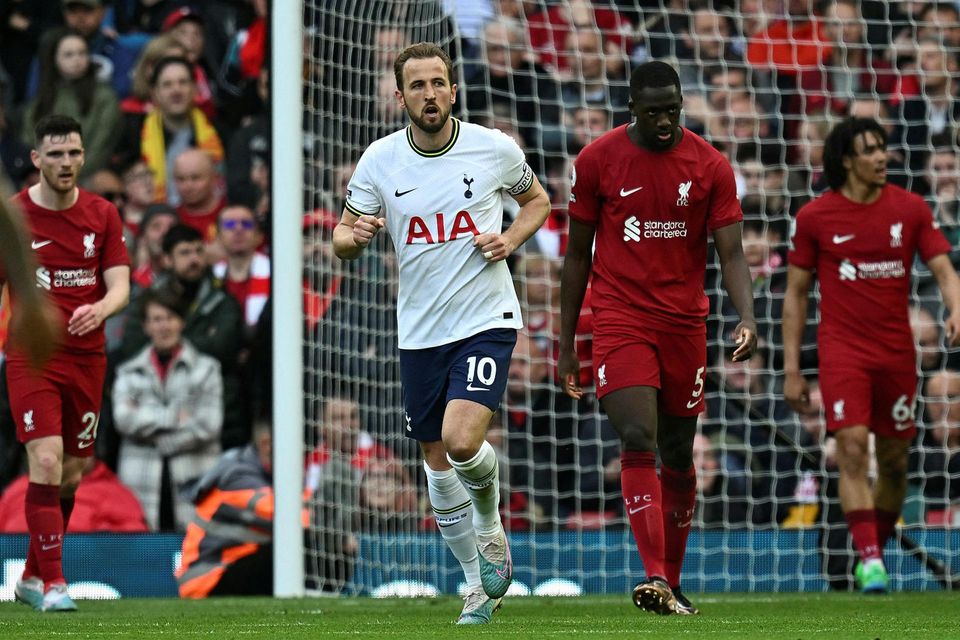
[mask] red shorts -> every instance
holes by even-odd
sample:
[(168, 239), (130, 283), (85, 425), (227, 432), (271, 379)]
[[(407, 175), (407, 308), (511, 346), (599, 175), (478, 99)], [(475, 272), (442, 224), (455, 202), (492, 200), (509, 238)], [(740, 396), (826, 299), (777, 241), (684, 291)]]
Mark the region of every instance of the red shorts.
[(706, 334), (687, 335), (662, 332), (650, 329), (635, 330), (632, 336), (594, 334), (593, 349), (594, 378), (598, 399), (613, 391), (632, 386), (650, 386), (658, 389), (658, 409), (669, 416), (696, 416), (704, 410), (704, 379), (706, 367)]
[(914, 369), (896, 370), (870, 370), (850, 366), (840, 367), (821, 366), (819, 379), (828, 431), (834, 432), (845, 427), (865, 425), (878, 436), (909, 440), (916, 434), (914, 419), (917, 385), (917, 376)]
[(41, 372), (34, 372), (25, 361), (17, 359), (8, 360), (6, 374), (12, 414), (17, 427), (18, 440), (23, 443), (46, 436), (63, 436), (64, 453), (78, 457), (88, 457), (93, 455), (101, 405), (107, 358), (101, 354), (79, 355), (60, 355), (49, 362)]

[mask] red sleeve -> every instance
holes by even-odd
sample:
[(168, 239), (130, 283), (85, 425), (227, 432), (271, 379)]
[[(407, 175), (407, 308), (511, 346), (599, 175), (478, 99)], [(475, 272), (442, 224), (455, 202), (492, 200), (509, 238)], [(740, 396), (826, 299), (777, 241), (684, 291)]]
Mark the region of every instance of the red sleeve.
[(802, 209), (798, 213), (793, 225), (793, 229), (788, 256), (788, 264), (811, 271), (815, 271), (818, 255), (818, 247), (809, 214)]
[(926, 203), (918, 203), (919, 232), (917, 238), (917, 248), (921, 259), (925, 262), (939, 255), (949, 253), (952, 248), (949, 242), (940, 230), (933, 218), (932, 212)]
[(108, 203), (107, 210), (107, 221), (104, 244), (101, 256), (101, 272), (116, 266), (130, 266), (130, 260), (124, 239), (120, 214), (114, 205)]
[(743, 217), (736, 191), (736, 183), (732, 167), (724, 158), (718, 157), (715, 161), (715, 170), (711, 187), (710, 202), (708, 209), (708, 228), (711, 232), (716, 229), (741, 221)]
[(600, 172), (596, 161), (595, 146), (591, 145), (581, 151), (575, 162), (573, 170), (569, 208), (570, 217), (585, 224), (596, 226), (602, 207), (602, 198), (600, 194)]

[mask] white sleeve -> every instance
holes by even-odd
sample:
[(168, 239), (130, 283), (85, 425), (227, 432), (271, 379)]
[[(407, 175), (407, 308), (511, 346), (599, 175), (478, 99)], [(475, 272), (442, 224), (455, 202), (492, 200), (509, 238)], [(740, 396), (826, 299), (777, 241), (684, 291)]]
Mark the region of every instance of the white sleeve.
[(493, 133), (497, 140), (497, 160), (503, 187), (510, 195), (515, 196), (522, 194), (529, 190), (533, 183), (534, 175), (530, 166), (526, 163), (524, 153), (513, 139), (497, 130)]
[(381, 207), (380, 191), (377, 185), (377, 162), (372, 149), (368, 148), (361, 157), (347, 187), (345, 208), (358, 216), (363, 215), (375, 215), (380, 211)]

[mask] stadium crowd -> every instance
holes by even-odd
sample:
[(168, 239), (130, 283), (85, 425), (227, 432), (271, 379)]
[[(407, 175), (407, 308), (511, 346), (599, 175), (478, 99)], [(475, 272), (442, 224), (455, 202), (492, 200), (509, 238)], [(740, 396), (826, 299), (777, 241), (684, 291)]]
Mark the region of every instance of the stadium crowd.
[[(270, 228), (276, 215), (303, 215), (307, 459), (304, 464), (319, 531), (310, 539), (319, 567), (328, 567), (321, 588), (342, 589), (361, 533), (430, 529), (422, 480), (403, 430), (396, 346), (396, 261), (382, 237), (365, 258), (349, 264), (336, 261), (330, 243), (359, 154), (376, 138), (404, 126), (394, 95), (393, 62), (396, 52), (418, 39), (411, 15), (393, 12), (356, 42), (342, 38), (359, 14), (307, 37), (304, 77), (305, 181), (315, 187), (299, 213), (271, 210), (267, 0), (66, 0), (59, 2), (4, 0), (0, 3), (0, 159), (19, 191), (39, 179), (30, 157), (34, 123), (50, 112), (71, 115), (83, 125), (86, 159), (81, 185), (115, 204), (122, 217), (133, 268), (131, 306), (107, 324), (109, 369), (96, 447), (101, 464), (89, 471), (119, 496), (132, 489), (144, 512), (116, 527), (185, 531), (191, 518), (189, 497), (225, 451), (251, 443), (254, 420), (270, 410)], [(956, 3), (831, 0), (444, 0), (462, 80), (455, 116), (500, 129), (516, 139), (552, 199), (551, 217), (512, 265), (527, 327), (514, 352), (506, 398), (490, 436), (500, 459), (503, 520), (512, 529), (625, 527), (616, 436), (590, 393), (578, 402), (562, 394), (555, 379), (559, 328), (559, 275), (565, 249), (572, 161), (585, 144), (626, 121), (630, 67), (651, 58), (668, 61), (679, 70), (684, 92), (685, 125), (719, 149), (733, 165), (744, 215), (743, 248), (751, 271), (761, 348), (750, 361), (734, 364), (721, 346), (738, 322), (713, 260), (704, 287), (711, 299), (708, 331), (707, 407), (694, 448), (702, 500), (695, 521), (701, 526), (822, 526), (836, 522), (836, 472), (819, 409), (798, 417), (783, 403), (781, 318), (791, 217), (823, 189), (823, 142), (831, 124), (848, 115), (876, 117), (888, 132), (890, 181), (925, 197), (960, 263), (960, 160), (960, 12)], [(910, 452), (913, 499), (907, 521), (943, 524), (960, 516), (960, 354), (945, 350), (939, 326), (943, 311), (931, 274), (917, 264), (911, 302), (922, 388), (916, 412), (920, 433)], [(0, 489), (23, 471), (9, 410), (0, 405)], [(591, 317), (586, 311), (577, 325), (582, 383), (589, 389)], [(815, 322), (810, 322), (802, 353), (804, 370), (817, 367)], [(16, 510), (5, 507), (15, 483), (0, 498), (0, 531), (16, 530)]]

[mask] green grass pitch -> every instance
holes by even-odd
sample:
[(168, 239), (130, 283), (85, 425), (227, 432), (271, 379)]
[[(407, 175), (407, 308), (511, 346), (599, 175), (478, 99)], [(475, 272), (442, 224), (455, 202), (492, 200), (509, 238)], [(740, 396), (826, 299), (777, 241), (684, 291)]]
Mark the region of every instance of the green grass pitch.
[(78, 614), (38, 614), (17, 603), (0, 603), (0, 638), (79, 639), (150, 638), (213, 638), (226, 640), (320, 638), (409, 638), (417, 640), (483, 637), (506, 639), (615, 637), (624, 638), (648, 637), (663, 640), (678, 638), (791, 639), (828, 638), (868, 640), (910, 638), (960, 639), (960, 593), (930, 592), (867, 597), (856, 594), (690, 594), (703, 613), (695, 617), (662, 617), (637, 610), (626, 595), (567, 598), (509, 598), (490, 626), (460, 628), (453, 625), (462, 601), (452, 598), (375, 600), (367, 598), (276, 600), (266, 598), (220, 599), (187, 602), (169, 599), (81, 601)]

